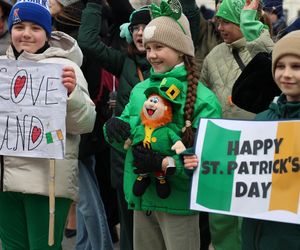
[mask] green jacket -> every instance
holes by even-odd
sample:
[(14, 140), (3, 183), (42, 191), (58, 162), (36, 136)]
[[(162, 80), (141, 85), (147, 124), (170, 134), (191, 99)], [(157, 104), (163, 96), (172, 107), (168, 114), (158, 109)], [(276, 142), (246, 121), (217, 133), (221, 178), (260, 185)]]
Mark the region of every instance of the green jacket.
[[(179, 156), (177, 155), (173, 157), (176, 163), (176, 173), (168, 178), (172, 192), (168, 198), (164, 199), (160, 199), (156, 193), (154, 182), (151, 183), (151, 184), (142, 197), (137, 197), (132, 193), (132, 189), (136, 176), (133, 172), (134, 168), (133, 163), (133, 158), (131, 148), (129, 148), (126, 154), (124, 178), (124, 192), (130, 209), (139, 210), (157, 210), (175, 214), (189, 214), (194, 213), (189, 208), (190, 184), (190, 177), (186, 175), (184, 168)], [(185, 94), (187, 90), (186, 76), (187, 74), (184, 65), (173, 68), (175, 69), (163, 74), (151, 72), (150, 78), (136, 85), (132, 91), (129, 102), (125, 108), (120, 118), (124, 121), (130, 124), (132, 131), (141, 124), (140, 114), (143, 104), (146, 99), (144, 92), (148, 87), (158, 86), (164, 77), (174, 77), (181, 81), (186, 82), (184, 92)], [(200, 82), (197, 89), (197, 96), (195, 104), (194, 114), (192, 124), (192, 128), (197, 128), (199, 124), (199, 117), (213, 117), (218, 118), (221, 114), (221, 110), (220, 105), (215, 95)], [(184, 127), (184, 104), (181, 108), (173, 112), (173, 117), (174, 131), (181, 136), (181, 128)], [(113, 146), (122, 150), (123, 144), (113, 143)], [(185, 103), (185, 98), (182, 99)]]
[[(288, 223), (277, 222), (273, 221), (260, 220), (245, 218), (243, 220), (242, 234), (243, 250), (262, 250), (269, 249), (276, 250), (289, 249), (293, 250), (300, 249), (300, 225)], [(255, 120), (273, 120), (296, 119), (300, 119), (300, 102), (292, 102), (288, 103), (285, 96), (281, 95), (278, 100), (274, 101), (270, 104), (269, 109), (261, 113), (256, 116)]]
[(265, 111), (258, 114), (255, 118), (257, 120), (273, 120), (294, 119), (300, 119), (300, 103), (294, 102), (287, 102), (286, 99), (285, 95), (282, 94), (279, 98), (277, 96), (274, 100), (270, 105), (268, 110)]

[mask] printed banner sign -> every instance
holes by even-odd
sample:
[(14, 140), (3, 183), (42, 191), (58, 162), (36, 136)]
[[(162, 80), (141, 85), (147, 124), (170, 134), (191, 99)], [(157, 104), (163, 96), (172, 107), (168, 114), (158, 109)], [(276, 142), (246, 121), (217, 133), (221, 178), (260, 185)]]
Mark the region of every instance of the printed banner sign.
[(46, 64), (27, 61), (7, 60), (0, 60), (0, 154), (3, 155), (62, 159), (64, 155), (66, 127), (65, 129), (67, 91), (61, 82), (62, 68), (63, 66), (59, 64)]
[(239, 216), (300, 224), (300, 210), (299, 206), (300, 182), (300, 120), (278, 121), (248, 121), (217, 119), (201, 119), (197, 137), (196, 152), (199, 159), (199, 166), (194, 173), (192, 183), (191, 201), (190, 205), (191, 209)]

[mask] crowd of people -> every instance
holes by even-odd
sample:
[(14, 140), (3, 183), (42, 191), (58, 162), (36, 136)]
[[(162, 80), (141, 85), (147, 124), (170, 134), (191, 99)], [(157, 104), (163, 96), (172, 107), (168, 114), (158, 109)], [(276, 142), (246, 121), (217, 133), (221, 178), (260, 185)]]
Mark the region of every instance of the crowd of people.
[[(0, 238), (3, 250), (31, 250), (62, 249), (63, 236), (76, 237), (75, 250), (109, 250), (114, 248), (114, 243), (120, 241), (120, 250), (160, 249), (177, 250), (208, 250), (210, 246), (217, 250), (300, 249), (300, 226), (296, 224), (245, 218), (220, 214), (195, 211), (190, 209), (191, 182), (193, 172), (198, 166), (200, 161), (194, 153), (195, 138), (200, 118), (219, 118), (249, 120), (267, 120), (300, 119), (300, 35), (299, 18), (290, 25), (286, 25), (281, 0), (215, 0), (215, 9), (207, 13), (206, 7), (199, 8), (195, 0), (137, 1), (133, 4), (128, 0), (0, 0), (0, 59), (53, 64), (62, 64), (61, 83), (66, 89), (66, 146), (63, 159), (51, 159), (5, 155), (0, 155)], [(263, 74), (269, 76), (268, 85), (260, 78), (254, 60), (262, 60)], [(261, 94), (250, 94), (252, 81), (256, 87), (266, 85), (261, 89), (266, 101), (260, 101)], [(55, 181), (55, 220), (51, 220), (54, 214), (50, 183), (52, 177)], [(244, 85), (233, 92), (236, 82)], [(50, 174), (53, 163), (56, 170), (55, 176)], [(115, 229), (119, 223), (120, 233)]]

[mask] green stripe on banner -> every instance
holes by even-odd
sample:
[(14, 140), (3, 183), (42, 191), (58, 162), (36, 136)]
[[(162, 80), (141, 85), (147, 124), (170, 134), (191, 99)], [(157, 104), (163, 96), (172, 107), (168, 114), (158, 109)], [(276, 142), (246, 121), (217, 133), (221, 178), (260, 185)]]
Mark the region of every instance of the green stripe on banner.
[(201, 166), (203, 166), (203, 161), (215, 162), (219, 162), (219, 164), (216, 168), (214, 174), (212, 164), (209, 165), (209, 173), (205, 173), (205, 168), (201, 167), (199, 176), (197, 199), (197, 203), (208, 208), (226, 211), (230, 211), (234, 176), (234, 171), (229, 171), (228, 173), (227, 165), (229, 161), (236, 161), (236, 155), (227, 155), (228, 141), (239, 141), (240, 137), (241, 131), (235, 131), (222, 128), (210, 121), (208, 121), (203, 146), (201, 158)]

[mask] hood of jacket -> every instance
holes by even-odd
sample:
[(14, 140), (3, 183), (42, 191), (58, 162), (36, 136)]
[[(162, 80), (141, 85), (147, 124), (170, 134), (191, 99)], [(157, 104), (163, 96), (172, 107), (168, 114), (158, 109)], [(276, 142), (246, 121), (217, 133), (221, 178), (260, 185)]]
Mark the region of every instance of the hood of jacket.
[(275, 113), (278, 117), (292, 119), (296, 119), (300, 118), (300, 102), (287, 102), (286, 97), (286, 96), (282, 94), (278, 97), (274, 99), (274, 101), (270, 104), (269, 109)]
[[(50, 38), (48, 42), (50, 47), (41, 54), (35, 54), (29, 53), (24, 51), (19, 57), (18, 60), (25, 60), (40, 61), (48, 58), (59, 57), (68, 59), (76, 63), (80, 67), (83, 61), (83, 55), (81, 50), (78, 45), (76, 40), (70, 36), (63, 32), (57, 31), (53, 31)], [(6, 52), (7, 57), (10, 59), (15, 59), (12, 47), (10, 45)]]

